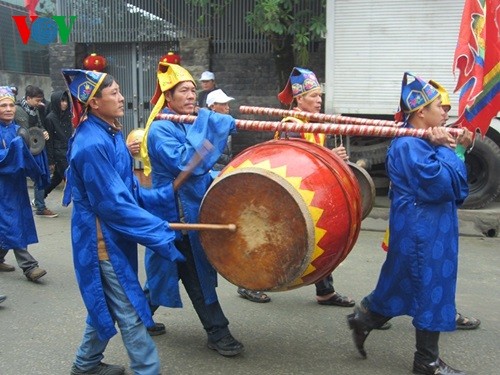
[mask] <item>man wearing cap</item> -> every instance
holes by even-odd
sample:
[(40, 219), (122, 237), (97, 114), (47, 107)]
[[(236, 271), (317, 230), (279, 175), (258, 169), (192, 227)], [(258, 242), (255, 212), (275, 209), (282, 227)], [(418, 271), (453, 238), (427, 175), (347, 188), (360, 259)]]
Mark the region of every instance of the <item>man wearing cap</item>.
[[(155, 93), (151, 101), (155, 106), (148, 120), (141, 150), (145, 175), (152, 174), (152, 187), (172, 186), (175, 180), (188, 172), (189, 176), (175, 190), (177, 209), (173, 211), (166, 211), (159, 208), (153, 212), (161, 217), (173, 222), (197, 223), (199, 209), (204, 195), (213, 180), (210, 171), (224, 150), (229, 134), (236, 131), (234, 118), (201, 108), (194, 124), (155, 119), (158, 113), (184, 115), (193, 113), (196, 102), (196, 85), (190, 73), (179, 65), (160, 62), (157, 74), (158, 81)], [(176, 264), (147, 250), (145, 262), (147, 278), (146, 292), (149, 296), (153, 311), (160, 305), (170, 307), (182, 307), (178, 284), (180, 278), (186, 290), (208, 336), (207, 346), (225, 356), (235, 356), (243, 351), (243, 345), (232, 336), (228, 327), (229, 323), (222, 310), (216, 292), (217, 274), (209, 262), (200, 243), (198, 231), (176, 232), (175, 245), (186, 258), (186, 262)], [(192, 168), (192, 160), (196, 159), (196, 154), (203, 155), (200, 163)], [(203, 150), (208, 142), (213, 146), (213, 150), (207, 153)]]
[(396, 120), (403, 120), (405, 127), (426, 130), (428, 138), (400, 137), (394, 139), (388, 151), (386, 166), (391, 181), (390, 198), (390, 249), (381, 270), (376, 288), (354, 309), (354, 313), (348, 316), (348, 323), (353, 332), (353, 340), (360, 354), (366, 359), (364, 343), (371, 330), (396, 316), (409, 315), (416, 330), (416, 348), (412, 371), (417, 374), (466, 374), (449, 366), (440, 359), (438, 343), (440, 332), (455, 330), (455, 297), (458, 257), (458, 219), (457, 208), (468, 195), (467, 175), (465, 165), (453, 152), (457, 141), (441, 126), (445, 117), (439, 93), (433, 86), (408, 72), (403, 77), (399, 110)]
[[(226, 114), (230, 114), (230, 109), (229, 102), (235, 98), (227, 96), (223, 90), (218, 89), (211, 92), (207, 95), (207, 107), (217, 113)], [(231, 161), (232, 157), (232, 153), (231, 136), (229, 136), (223, 153), (214, 165), (212, 169), (215, 171), (220, 171)]]
[[(445, 113), (445, 117), (443, 120), (442, 126), (446, 126), (446, 122), (448, 121), (449, 117), (448, 113), (451, 109), (451, 104), (449, 95), (446, 89), (437, 82), (430, 79), (429, 84), (436, 88), (441, 96), (441, 106)], [(456, 328), (462, 330), (472, 330), (476, 329), (480, 326), (481, 322), (479, 319), (472, 317), (466, 317), (457, 311), (456, 316)], [(455, 150), (456, 155), (463, 161), (465, 161), (465, 156), (464, 158), (465, 151), (470, 145), (472, 141), (471, 136), (473, 136), (471, 132), (466, 131), (462, 137), (457, 140), (457, 144)], [(389, 230), (387, 230), (384, 238), (384, 242), (381, 247), (386, 251), (388, 251)]]
[(207, 107), (207, 97), (209, 93), (217, 89), (214, 73), (209, 71), (205, 71), (201, 74), (200, 79), (202, 90), (198, 96), (198, 107), (203, 108)]
[[(322, 89), (314, 73), (310, 70), (298, 67), (294, 67), (285, 88), (278, 94), (278, 98), (284, 105), (294, 106), (293, 110), (317, 113), (321, 112), (322, 98)], [(335, 291), (333, 283), (333, 278), (331, 274), (316, 283), (316, 297), (318, 304), (323, 305), (331, 306), (352, 307), (355, 303), (351, 298), (342, 295)], [(243, 297), (255, 302), (267, 302), (271, 300), (267, 295), (260, 292), (239, 288), (238, 293)], [(326, 134), (303, 133), (292, 135), (298, 137), (321, 146), (325, 146)], [(340, 146), (331, 150), (344, 160), (349, 160), (344, 146)], [(303, 123), (304, 121), (294, 117), (286, 117), (283, 121), (291, 121)]]
[[(446, 122), (447, 122), (449, 118), (449, 114), (448, 114), (451, 109), (451, 103), (449, 95), (447, 90), (437, 82), (433, 80), (430, 80), (429, 83), (438, 90), (441, 96), (441, 105), (445, 113), (445, 117), (442, 126), (446, 126)], [(471, 330), (476, 329), (480, 326), (481, 322), (479, 319), (472, 317), (468, 317), (463, 315), (457, 311), (456, 316), (456, 328), (462, 330)], [(472, 141), (471, 137), (473, 133), (469, 132), (464, 132), (464, 136), (457, 140), (457, 144), (455, 150), (456, 155), (463, 161), (465, 161), (465, 152), (467, 148), (471, 145)]]
[(9, 86), (0, 86), (0, 185), (2, 189), (0, 224), (0, 272), (10, 272), (15, 270), (14, 266), (5, 263), (5, 257), (8, 251), (12, 248), (18, 264), (29, 281), (36, 281), (45, 275), (46, 271), (38, 266), (38, 262), (27, 250), (28, 245), (38, 242), (36, 230), (30, 204), (27, 183), (27, 177), (33, 178), (35, 184), (39, 183), (42, 172), (29, 150), (23, 138), (19, 135), (24, 132), (29, 140), (26, 130), (18, 125), (14, 120), (16, 110), (14, 94)]
[(73, 255), (76, 277), (88, 314), (86, 327), (71, 370), (71, 375), (86, 374), (98, 374), (115, 375), (126, 373), (123, 366), (109, 365), (102, 362), (104, 352), (110, 339), (117, 333), (115, 322), (120, 329), (122, 339), (130, 360), (130, 366), (134, 374), (155, 375), (161, 373), (160, 362), (156, 347), (146, 328), (154, 325), (150, 309), (138, 278), (137, 243), (143, 244), (172, 262), (185, 260), (173, 244), (174, 234), (168, 223), (147, 211), (153, 206), (169, 210), (175, 207), (171, 190), (167, 187), (160, 189), (141, 189), (138, 181), (133, 172), (132, 158), (126, 146), (118, 119), (124, 115), (124, 99), (114, 78), (106, 73), (70, 69), (63, 72), (73, 103), (75, 131), (69, 143), (68, 152), (69, 166), (63, 204), (73, 203), (71, 226)]

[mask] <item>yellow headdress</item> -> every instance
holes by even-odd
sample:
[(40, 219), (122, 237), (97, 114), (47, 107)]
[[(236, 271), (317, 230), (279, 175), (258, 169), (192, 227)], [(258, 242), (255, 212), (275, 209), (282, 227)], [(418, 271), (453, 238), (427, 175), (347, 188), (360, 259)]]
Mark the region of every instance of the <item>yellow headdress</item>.
[(146, 176), (150, 174), (151, 170), (151, 166), (147, 146), (147, 138), (150, 125), (158, 114), (166, 105), (164, 92), (171, 89), (181, 82), (190, 81), (196, 86), (195, 82), (190, 73), (185, 69), (179, 65), (160, 61), (157, 72), (157, 83), (155, 92), (151, 100), (151, 102), (154, 106), (146, 124), (144, 136), (141, 145), (140, 154), (142, 158), (144, 166), (144, 173)]
[(433, 80), (430, 80), (429, 83), (430, 84), (437, 89), (441, 96), (441, 105), (444, 106), (450, 106), (451, 108), (451, 104), (449, 94), (447, 90), (437, 82)]

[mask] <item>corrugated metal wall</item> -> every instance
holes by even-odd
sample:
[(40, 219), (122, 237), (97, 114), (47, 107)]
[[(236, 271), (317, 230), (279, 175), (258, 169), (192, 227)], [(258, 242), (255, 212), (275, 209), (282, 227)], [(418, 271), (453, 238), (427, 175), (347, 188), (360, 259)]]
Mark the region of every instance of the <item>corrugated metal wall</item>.
[(92, 1), (68, 0), (70, 1), (58, 1), (59, 11), (61, 15), (77, 15), (77, 20), (71, 33), (71, 38), (73, 42), (90, 43), (119, 42), (146, 42), (178, 40), (180, 38), (206, 37), (208, 35), (206, 26), (201, 25), (197, 20), (204, 14), (205, 9), (198, 7), (190, 7), (182, 0), (156, 1), (135, 0), (119, 1), (110, 0)]
[[(334, 71), (333, 94), (334, 113), (391, 114), (396, 111), (404, 71), (410, 71), (427, 79), (434, 79), (452, 92), (455, 86), (455, 82), (452, 70), (454, 52), (458, 35), (463, 5), (463, 1), (453, 0), (418, 0), (413, 2), (396, 0), (334, 0), (334, 25), (333, 38), (334, 61), (330, 63)], [(454, 110), (457, 106), (457, 95), (452, 95)]]

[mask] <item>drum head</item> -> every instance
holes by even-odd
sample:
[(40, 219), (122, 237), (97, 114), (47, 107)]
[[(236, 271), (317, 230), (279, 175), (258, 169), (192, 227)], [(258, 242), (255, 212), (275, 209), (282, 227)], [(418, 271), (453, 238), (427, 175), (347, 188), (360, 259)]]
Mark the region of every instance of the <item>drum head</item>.
[(352, 162), (348, 162), (349, 167), (354, 174), (358, 182), (360, 190), (361, 195), (362, 213), (362, 220), (367, 217), (373, 208), (375, 200), (376, 195), (376, 191), (374, 183), (371, 177), (367, 171), (363, 168)]
[(311, 259), (314, 246), (314, 226), (307, 207), (296, 190), (288, 181), (273, 173), (263, 169), (249, 167), (235, 170), (227, 173), (218, 178), (206, 193), (200, 209), (200, 223), (235, 223), (238, 229), (234, 234), (226, 231), (200, 231), (201, 242), (210, 262), (219, 273), (229, 281), (238, 286), (253, 290), (281, 290), (298, 278), (304, 271)]
[(30, 151), (32, 155), (37, 155), (41, 153), (45, 147), (45, 138), (43, 132), (43, 130), (37, 127), (31, 127), (33, 128), (29, 128), (30, 144)]

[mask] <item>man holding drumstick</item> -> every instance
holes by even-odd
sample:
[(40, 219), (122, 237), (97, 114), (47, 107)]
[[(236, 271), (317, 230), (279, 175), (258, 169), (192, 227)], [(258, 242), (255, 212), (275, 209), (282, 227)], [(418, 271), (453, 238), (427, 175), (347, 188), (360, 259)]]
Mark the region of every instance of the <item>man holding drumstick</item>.
[[(146, 131), (141, 148), (146, 174), (152, 173), (152, 187), (159, 187), (173, 184), (186, 170), (190, 170), (190, 175), (175, 192), (177, 209), (169, 212), (160, 209), (154, 212), (158, 216), (175, 222), (198, 223), (198, 213), (202, 199), (213, 179), (210, 174), (211, 169), (224, 150), (229, 134), (236, 131), (234, 119), (230, 116), (218, 114), (201, 108), (193, 125), (166, 120), (155, 120), (156, 115), (161, 112), (165, 113), (187, 115), (193, 113), (196, 103), (196, 86), (191, 74), (179, 65), (160, 62), (158, 70), (156, 91), (151, 101), (155, 106), (146, 125)], [(147, 250), (145, 263), (148, 280), (145, 290), (154, 312), (160, 305), (170, 307), (182, 307), (178, 283), (181, 279), (208, 336), (207, 346), (224, 356), (234, 356), (241, 353), (244, 349), (243, 345), (232, 336), (228, 327), (229, 323), (222, 310), (216, 293), (217, 273), (210, 264), (201, 246), (198, 233), (194, 231), (177, 232), (175, 245), (186, 258), (186, 263), (179, 264), (170, 261)], [(190, 166), (193, 158), (203, 147), (207, 140), (216, 147), (195, 167)], [(155, 333), (160, 334), (166, 333), (164, 325), (157, 323)]]

